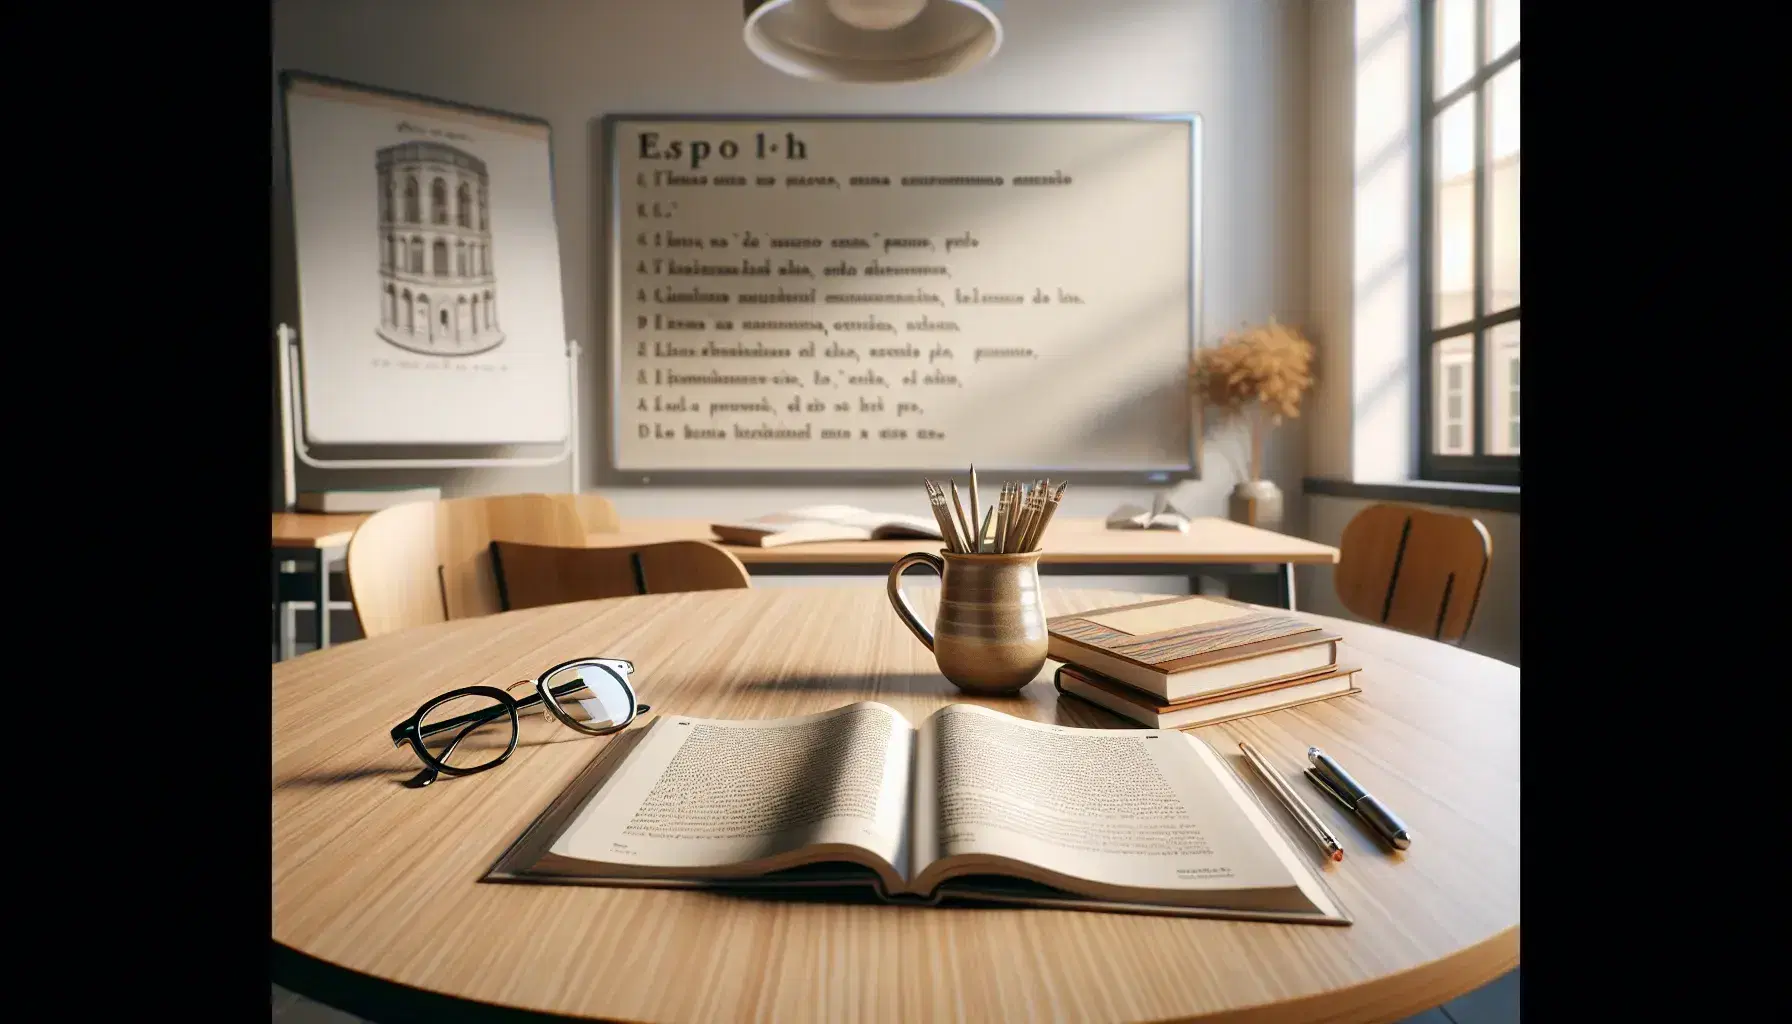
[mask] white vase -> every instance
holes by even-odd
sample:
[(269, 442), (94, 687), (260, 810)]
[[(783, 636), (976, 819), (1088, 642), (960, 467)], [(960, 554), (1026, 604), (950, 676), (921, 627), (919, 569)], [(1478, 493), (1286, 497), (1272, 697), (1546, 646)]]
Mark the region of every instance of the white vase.
[(1267, 480), (1251, 480), (1236, 484), (1229, 498), (1230, 518), (1241, 523), (1273, 531), (1279, 531), (1283, 520), (1283, 494), (1274, 482)]

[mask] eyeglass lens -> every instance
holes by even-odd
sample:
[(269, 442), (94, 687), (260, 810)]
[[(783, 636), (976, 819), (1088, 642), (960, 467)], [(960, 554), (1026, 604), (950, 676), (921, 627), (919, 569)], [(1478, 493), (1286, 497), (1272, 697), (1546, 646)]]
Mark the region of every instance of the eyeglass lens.
[(462, 695), (447, 700), (429, 709), (418, 723), (424, 749), (440, 763), (450, 768), (465, 771), (478, 768), (501, 758), (512, 743), (514, 720), (502, 704), (493, 697), (482, 695)]
[(637, 711), (628, 687), (608, 666), (596, 663), (579, 663), (559, 669), (543, 680), (544, 688), (561, 714), (568, 722), (585, 731), (596, 732), (617, 728), (627, 724)]

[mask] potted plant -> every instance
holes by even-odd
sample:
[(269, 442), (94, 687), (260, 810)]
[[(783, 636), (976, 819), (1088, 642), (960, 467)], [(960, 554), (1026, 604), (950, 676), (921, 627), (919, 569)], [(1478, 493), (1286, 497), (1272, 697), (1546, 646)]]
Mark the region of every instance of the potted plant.
[(1275, 484), (1263, 477), (1264, 444), (1269, 430), (1287, 418), (1298, 418), (1301, 398), (1312, 384), (1313, 345), (1297, 330), (1272, 319), (1265, 325), (1244, 328), (1223, 338), (1217, 345), (1199, 350), (1190, 367), (1190, 390), (1203, 407), (1217, 414), (1208, 418), (1209, 424), (1243, 423), (1249, 442), (1248, 472), (1233, 459), (1240, 478), (1230, 497), (1230, 515), (1235, 521), (1277, 530), (1282, 520), (1282, 494)]

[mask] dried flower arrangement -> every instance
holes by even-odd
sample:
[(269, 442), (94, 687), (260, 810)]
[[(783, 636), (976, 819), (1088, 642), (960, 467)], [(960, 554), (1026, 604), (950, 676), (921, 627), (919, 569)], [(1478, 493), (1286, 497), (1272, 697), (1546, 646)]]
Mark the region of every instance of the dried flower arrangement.
[(1223, 338), (1218, 345), (1200, 349), (1191, 363), (1189, 377), (1191, 392), (1208, 408), (1219, 413), (1218, 420), (1244, 418), (1250, 434), (1250, 463), (1248, 480), (1262, 480), (1264, 439), (1269, 428), (1287, 418), (1298, 418), (1302, 395), (1315, 382), (1312, 371), (1313, 345), (1297, 330), (1272, 319), (1266, 325), (1244, 328)]

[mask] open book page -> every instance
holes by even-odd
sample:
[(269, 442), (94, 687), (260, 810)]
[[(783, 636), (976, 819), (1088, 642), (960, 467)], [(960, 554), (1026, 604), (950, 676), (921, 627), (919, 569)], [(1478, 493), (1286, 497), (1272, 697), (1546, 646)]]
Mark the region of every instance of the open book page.
[(819, 505), (798, 508), (753, 518), (736, 525), (766, 529), (776, 529), (809, 524), (822, 524), (860, 530), (868, 534), (882, 529), (887, 531), (892, 528), (932, 535), (939, 534), (938, 524), (930, 516), (877, 512), (846, 505)]
[(919, 888), (959, 871), (947, 858), (963, 858), (989, 872), (1008, 869), (988, 862), (993, 857), (1110, 889), (1153, 890), (1295, 890), (1298, 880), (1241, 802), (1250, 798), (1222, 781), (1223, 765), (1204, 759), (1190, 744), (1200, 742), (1173, 730), (1077, 729), (1025, 721), (972, 705), (950, 705), (920, 726), (916, 768), (917, 817), (910, 874)]
[(890, 517), (860, 508), (843, 505), (804, 506), (777, 515), (776, 522), (801, 522), (810, 521), (831, 523), (872, 530)]
[(779, 719), (727, 721), (667, 715), (656, 720), (638, 746), (553, 842), (550, 856), (644, 869), (670, 877), (679, 868), (710, 878), (775, 870), (795, 852), (820, 846), (858, 847), (903, 872), (914, 729), (899, 713), (881, 703), (861, 702), (816, 715)]

